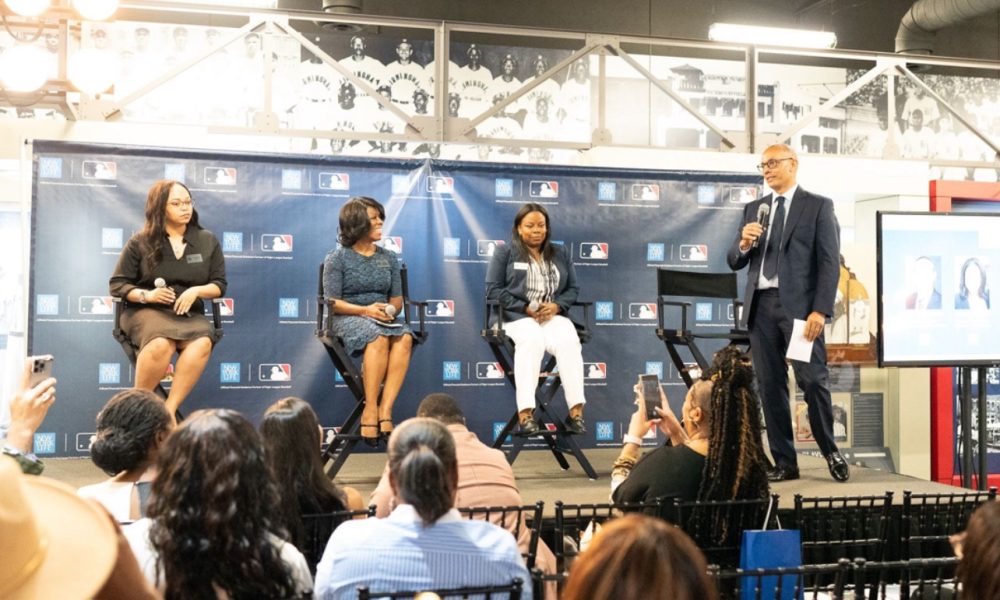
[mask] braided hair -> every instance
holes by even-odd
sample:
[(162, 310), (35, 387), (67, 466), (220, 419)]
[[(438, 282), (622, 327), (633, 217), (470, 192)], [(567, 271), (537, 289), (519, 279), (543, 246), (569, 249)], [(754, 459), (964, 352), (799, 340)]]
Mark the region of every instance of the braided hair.
[[(769, 490), (762, 441), (762, 431), (758, 398), (754, 388), (754, 373), (748, 357), (736, 346), (726, 346), (715, 355), (711, 369), (702, 377), (712, 382), (708, 411), (711, 415), (708, 451), (697, 497), (699, 501), (750, 500), (768, 498)], [(699, 506), (692, 511), (690, 526), (700, 546), (731, 546), (744, 529), (760, 528), (762, 511), (759, 505), (729, 507)]]

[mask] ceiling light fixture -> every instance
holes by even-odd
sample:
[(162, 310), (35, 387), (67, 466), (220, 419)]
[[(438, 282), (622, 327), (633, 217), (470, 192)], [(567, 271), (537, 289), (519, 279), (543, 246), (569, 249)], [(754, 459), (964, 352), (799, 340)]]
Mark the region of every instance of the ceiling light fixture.
[(33, 45), (18, 44), (10, 48), (0, 56), (0, 83), (7, 92), (23, 93), (36, 91), (44, 85), (52, 68), (51, 54), (41, 48)]
[(71, 83), (79, 90), (91, 96), (95, 96), (109, 89), (115, 81), (119, 70), (116, 56), (109, 51), (92, 48), (77, 50), (68, 58), (68, 76)]
[(834, 32), (821, 31), (722, 23), (713, 23), (709, 29), (709, 39), (715, 41), (754, 45), (791, 47), (800, 48), (832, 48), (836, 46), (837, 38)]
[(73, 6), (76, 10), (84, 19), (92, 21), (102, 21), (107, 19), (113, 15), (117, 9), (119, 4), (119, 0), (72, 0)]
[(51, 4), (51, 0), (5, 0), (5, 3), (10, 10), (23, 17), (35, 17), (41, 14), (47, 10)]

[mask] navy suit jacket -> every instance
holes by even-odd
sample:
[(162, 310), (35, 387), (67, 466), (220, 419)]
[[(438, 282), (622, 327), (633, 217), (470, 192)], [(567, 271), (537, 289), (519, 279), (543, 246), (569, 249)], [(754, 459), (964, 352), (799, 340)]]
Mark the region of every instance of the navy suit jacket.
[[(779, 301), (791, 318), (804, 319), (813, 311), (832, 316), (840, 273), (839, 227), (831, 199), (808, 192), (799, 185), (792, 200), (786, 219), (781, 242), (781, 254), (778, 267), (779, 287)], [(762, 265), (764, 240), (745, 254), (740, 251), (739, 245), (743, 226), (756, 220), (758, 208), (763, 202), (771, 205), (773, 194), (746, 205), (736, 238), (729, 249), (727, 260), (731, 269), (739, 270), (749, 265), (745, 295), (745, 305), (740, 324), (745, 327), (751, 326), (754, 313), (753, 302)]]
[[(528, 304), (526, 283), (528, 258), (516, 256), (510, 243), (496, 246), (488, 268), (486, 279), (487, 299), (498, 301), (507, 313), (506, 318), (510, 321), (526, 317), (526, 311)], [(575, 270), (568, 252), (562, 245), (555, 244), (552, 263), (559, 273), (559, 282), (552, 301), (560, 306), (562, 315), (568, 318), (570, 308), (577, 298), (579, 291)]]

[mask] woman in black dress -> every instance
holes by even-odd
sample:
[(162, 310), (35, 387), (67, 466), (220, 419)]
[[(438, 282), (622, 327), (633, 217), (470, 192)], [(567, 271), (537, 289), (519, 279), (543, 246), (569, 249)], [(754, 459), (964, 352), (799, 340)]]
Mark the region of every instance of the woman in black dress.
[(209, 358), (216, 339), (213, 326), (204, 315), (203, 299), (222, 297), (226, 289), (224, 257), (218, 239), (209, 231), (201, 228), (188, 187), (178, 181), (162, 180), (152, 185), (147, 196), (144, 227), (129, 240), (122, 252), (110, 282), (110, 293), (126, 301), (122, 319), (122, 327), (139, 350), (137, 357), (135, 387), (152, 391), (164, 376), (175, 352), (178, 356), (166, 404), (170, 414), (174, 414), (197, 382)]

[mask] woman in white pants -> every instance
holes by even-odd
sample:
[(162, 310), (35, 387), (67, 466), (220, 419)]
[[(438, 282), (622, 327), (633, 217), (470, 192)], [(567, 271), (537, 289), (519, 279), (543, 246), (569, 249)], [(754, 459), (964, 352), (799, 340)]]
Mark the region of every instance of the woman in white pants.
[(581, 347), (573, 322), (566, 316), (579, 291), (574, 268), (568, 252), (563, 246), (550, 243), (549, 217), (545, 207), (529, 202), (521, 207), (515, 217), (510, 245), (497, 246), (492, 256), (486, 279), (488, 300), (499, 302), (506, 314), (504, 330), (515, 343), (514, 374), (521, 432), (527, 434), (537, 433), (542, 428), (534, 417), (535, 395), (543, 356), (547, 352), (555, 356), (569, 409), (566, 428), (575, 433), (584, 433), (583, 406), (585, 402), (583, 381), (584, 377)]

